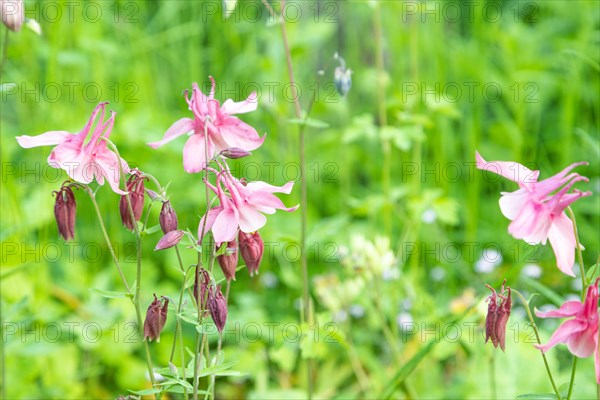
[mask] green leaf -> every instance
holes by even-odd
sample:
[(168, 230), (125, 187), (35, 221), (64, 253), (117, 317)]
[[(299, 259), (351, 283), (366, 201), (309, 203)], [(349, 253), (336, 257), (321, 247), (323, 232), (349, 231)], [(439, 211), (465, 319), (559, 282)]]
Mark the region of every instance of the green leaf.
[(158, 224), (154, 226), (146, 229), (147, 230), (143, 231), (143, 234), (148, 235), (152, 234), (160, 230), (162, 228)]
[(236, 362), (227, 362), (229, 363), (224, 363), (220, 365), (208, 367), (199, 372), (199, 377), (210, 376), (208, 375), (223, 376), (241, 376), (245, 375), (243, 372), (230, 370), (232, 366), (236, 364)]
[(189, 288), (189, 287), (193, 286), (194, 282), (195, 282), (196, 272), (195, 270), (188, 270), (188, 271), (185, 277), (185, 289)]
[(600, 278), (600, 264), (596, 264), (591, 267), (588, 270), (586, 274), (586, 283), (587, 285), (591, 285), (599, 276)]
[(124, 292), (111, 291), (93, 288), (88, 289), (94, 293), (106, 298), (123, 298), (130, 297), (128, 293)]
[(294, 124), (300, 125), (304, 125), (308, 127), (316, 128), (320, 128), (320, 129), (329, 127), (329, 124), (323, 121), (318, 120), (311, 118), (301, 119), (295, 118), (289, 120), (289, 123)]
[(132, 390), (127, 390), (130, 392), (136, 395), (143, 396), (155, 394), (161, 392), (161, 390), (157, 388), (153, 388), (149, 389), (145, 389), (136, 391)]
[[(183, 386), (178, 385), (174, 385), (165, 389), (166, 392), (175, 393), (180, 393), (180, 394), (184, 393)], [(196, 392), (200, 395), (206, 395), (208, 392), (204, 390), (199, 390)], [(188, 389), (188, 394), (190, 393)]]
[(176, 317), (179, 318), (184, 321), (194, 325), (197, 326), (199, 325), (196, 314), (194, 317), (187, 315), (183, 313), (178, 313), (177, 312)]

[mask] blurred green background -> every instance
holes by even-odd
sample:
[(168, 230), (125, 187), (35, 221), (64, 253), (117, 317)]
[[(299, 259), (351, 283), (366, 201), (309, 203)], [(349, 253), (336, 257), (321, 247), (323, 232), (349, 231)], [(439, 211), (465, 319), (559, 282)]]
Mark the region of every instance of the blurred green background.
[[(449, 337), (431, 350), (393, 396), (404, 398), (513, 398), (519, 394), (552, 392), (521, 306), (514, 302), (505, 354), (484, 343), (486, 282), (498, 289), (503, 279), (524, 294), (542, 293), (531, 302), (537, 308), (579, 295), (581, 281), (568, 278), (557, 269), (550, 246), (533, 247), (512, 238), (497, 203), (501, 191), (516, 190), (516, 184), (483, 174), (473, 167), (476, 149), (488, 160), (514, 160), (540, 170), (543, 179), (582, 159), (591, 164), (576, 170), (591, 180), (576, 187), (595, 194), (574, 203), (587, 268), (596, 263), (600, 246), (599, 225), (600, 12), (597, 1), (481, 1), (477, 2), (327, 1), (290, 1), (285, 17), (302, 107), (315, 119), (328, 125), (307, 129), (308, 239), (311, 292), (318, 327), (298, 325), (302, 282), (298, 252), (301, 212), (272, 214), (261, 234), (267, 246), (259, 277), (250, 278), (244, 269), (232, 286), (223, 355), (241, 375), (217, 379), (217, 398), (304, 398), (306, 382), (304, 357), (314, 359), (317, 398), (376, 398), (409, 359), (445, 331)], [(268, 138), (249, 158), (231, 163), (238, 175), (279, 185), (298, 178), (298, 125), (292, 124), (293, 108), (280, 29), (259, 1), (241, 1), (226, 19), (221, 2), (181, 1), (134, 2), (130, 1), (66, 2), (26, 1), (26, 16), (40, 22), (42, 36), (25, 28), (16, 33), (1, 29), (4, 57), (1, 81), (1, 240), (2, 382), (6, 398), (111, 398), (148, 387), (142, 346), (135, 334), (135, 314), (128, 300), (104, 298), (88, 289), (123, 290), (88, 198), (79, 190), (76, 237), (71, 244), (59, 239), (54, 221), (52, 191), (58, 189), (67, 175), (44, 164), (51, 147), (22, 150), (13, 137), (53, 130), (80, 131), (98, 101), (108, 101), (118, 115), (111, 137), (125, 159), (166, 183), (181, 226), (195, 231), (206, 206), (201, 176), (184, 173), (182, 163), (183, 137), (155, 151), (145, 144), (159, 139), (174, 120), (191, 116), (181, 92), (197, 81), (206, 93), (209, 74), (217, 80), (216, 98), (240, 100), (259, 90), (259, 110), (240, 117)], [(145, 311), (154, 293), (177, 298), (181, 280), (174, 252), (153, 252), (159, 233), (144, 237), (142, 307)], [(135, 237), (120, 225), (117, 196), (106, 185), (97, 194), (113, 244), (131, 282), (135, 275)], [(171, 311), (160, 342), (150, 345), (156, 367), (167, 367), (176, 319)], [(580, 360), (574, 398), (595, 396), (593, 359)], [(333, 86), (334, 52), (338, 52), (352, 71), (352, 89), (343, 98)], [(547, 353), (559, 386), (568, 382), (572, 358), (563, 345)], [(476, 307), (451, 333), (443, 327), (474, 303)], [(544, 343), (560, 321), (539, 321)], [(287, 206), (299, 203), (299, 183), (290, 196), (280, 196)], [(183, 324), (187, 347), (193, 347), (194, 326)], [(194, 252), (186, 251), (183, 264), (194, 264)], [(157, 223), (158, 207), (152, 207), (150, 220)]]

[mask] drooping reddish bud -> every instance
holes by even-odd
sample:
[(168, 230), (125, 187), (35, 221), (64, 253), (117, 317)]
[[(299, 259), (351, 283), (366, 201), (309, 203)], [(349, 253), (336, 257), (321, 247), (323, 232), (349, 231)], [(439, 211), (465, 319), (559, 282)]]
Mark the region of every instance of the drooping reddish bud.
[(56, 196), (54, 211), (56, 221), (59, 233), (66, 241), (74, 238), (74, 232), (76, 213), (76, 204), (74, 194), (70, 186), (63, 185), (59, 191), (53, 192)]
[(245, 157), (250, 155), (252, 154), (248, 151), (244, 150), (240, 148), (235, 147), (231, 147), (224, 150), (219, 153), (223, 156), (230, 159), (237, 159)]
[(220, 334), (223, 330), (226, 322), (227, 314), (227, 303), (221, 291), (220, 285), (217, 285), (216, 289), (209, 287), (208, 298), (208, 308), (211, 316)]
[(168, 306), (169, 300), (162, 296), (160, 301), (154, 293), (154, 299), (148, 308), (144, 324), (144, 339), (160, 341), (160, 334), (164, 327), (167, 318)]
[(161, 211), (159, 217), (159, 222), (162, 230), (164, 234), (177, 229), (178, 225), (178, 221), (177, 216), (174, 210), (171, 206), (170, 201), (165, 201), (162, 206)]
[(197, 303), (201, 309), (206, 309), (208, 288), (210, 284), (210, 276), (208, 272), (204, 268), (198, 267), (200, 268), (196, 275), (194, 286), (194, 295), (196, 298)]
[[(489, 288), (493, 293), (486, 299), (489, 303), (488, 308), (488, 312), (486, 316), (486, 343), (490, 338), (495, 348), (500, 347), (502, 351), (505, 351), (506, 326), (510, 315), (512, 303), (511, 296), (511, 290), (508, 286), (505, 290), (506, 279), (504, 281), (499, 295), (490, 285), (484, 285)], [(507, 292), (506, 296), (503, 294)]]
[(154, 251), (167, 249), (177, 245), (182, 238), (185, 232), (180, 230), (175, 230), (167, 233), (161, 238), (154, 249)]
[(226, 253), (221, 255), (217, 256), (217, 260), (227, 280), (235, 280), (235, 275), (237, 267), (238, 261), (238, 255), (237, 242), (234, 240), (223, 245), (227, 246)]
[[(138, 170), (132, 170), (131, 176), (129, 178), (126, 185), (126, 191), (130, 194), (126, 195), (122, 195), (120, 200), (119, 207), (122, 223), (129, 230), (134, 231), (136, 223), (141, 217), (143, 211), (145, 190), (144, 183), (145, 178), (142, 175)], [(130, 196), (131, 208), (133, 212), (133, 219), (129, 209), (127, 197)]]
[(258, 270), (261, 262), (264, 250), (264, 244), (258, 232), (250, 233), (245, 233), (240, 230), (238, 235), (239, 245), (239, 250), (244, 261), (251, 276), (258, 274)]

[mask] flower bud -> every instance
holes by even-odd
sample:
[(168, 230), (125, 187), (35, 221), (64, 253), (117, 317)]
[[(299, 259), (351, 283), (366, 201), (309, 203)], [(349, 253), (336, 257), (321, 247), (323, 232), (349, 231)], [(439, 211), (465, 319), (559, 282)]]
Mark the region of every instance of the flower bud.
[[(133, 170), (131, 176), (130, 176), (126, 185), (126, 190), (129, 194), (121, 196), (119, 207), (122, 223), (129, 230), (134, 231), (136, 223), (141, 217), (144, 205), (144, 193), (145, 195), (144, 179), (139, 171)], [(134, 219), (132, 218), (128, 203), (127, 197), (129, 195)]]
[(156, 246), (154, 250), (162, 250), (170, 248), (178, 244), (185, 232), (180, 230), (175, 230), (167, 233), (160, 239)]
[(335, 68), (334, 75), (334, 83), (336, 87), (339, 94), (345, 96), (349, 91), (351, 87), (352, 83), (351, 75), (352, 71), (339, 66)]
[(218, 284), (215, 290), (212, 286), (209, 288), (208, 299), (208, 308), (211, 316), (220, 334), (223, 330), (226, 322), (227, 314), (227, 303), (221, 291), (220, 286)]
[(239, 245), (239, 250), (242, 257), (251, 276), (258, 273), (259, 266), (262, 259), (264, 248), (264, 244), (258, 232), (250, 233), (245, 233), (240, 230), (238, 235)]
[(150, 198), (152, 200), (154, 200), (158, 198), (159, 196), (156, 192), (150, 189), (145, 189), (146, 193)]
[(235, 147), (231, 147), (221, 151), (220, 155), (230, 159), (237, 159), (245, 157), (250, 155), (252, 154), (248, 151), (244, 150), (240, 148)]
[(164, 297), (159, 301), (154, 293), (154, 299), (148, 308), (144, 324), (144, 339), (160, 341), (160, 334), (163, 329), (166, 322), (169, 300)]
[(200, 309), (206, 309), (207, 297), (207, 291), (210, 284), (210, 277), (209, 273), (205, 269), (200, 267), (200, 270), (197, 272), (194, 285), (194, 296), (196, 297), (197, 303), (200, 307)]
[(66, 240), (74, 239), (74, 233), (76, 213), (76, 204), (74, 194), (70, 186), (62, 186), (60, 190), (53, 192), (56, 196), (54, 212), (59, 234), (61, 236)]
[[(486, 299), (489, 303), (485, 322), (486, 336), (486, 343), (490, 338), (495, 348), (500, 347), (502, 351), (505, 351), (506, 326), (510, 315), (512, 303), (511, 298), (511, 291), (510, 287), (505, 288), (506, 279), (504, 281), (499, 295), (493, 288), (486, 284), (485, 286), (489, 288), (493, 293)], [(506, 296), (503, 293), (508, 292)]]
[(235, 275), (237, 267), (238, 261), (238, 255), (237, 242), (234, 240), (226, 244), (227, 248), (226, 253), (221, 255), (217, 256), (217, 260), (227, 280), (235, 280)]
[(0, 0), (0, 14), (2, 22), (7, 28), (13, 31), (18, 32), (21, 28), (22, 25), (25, 20), (25, 6), (22, 0)]
[(162, 208), (159, 217), (159, 222), (162, 230), (164, 234), (177, 229), (178, 225), (178, 221), (177, 216), (174, 210), (171, 206), (170, 201), (165, 201), (162, 206)]

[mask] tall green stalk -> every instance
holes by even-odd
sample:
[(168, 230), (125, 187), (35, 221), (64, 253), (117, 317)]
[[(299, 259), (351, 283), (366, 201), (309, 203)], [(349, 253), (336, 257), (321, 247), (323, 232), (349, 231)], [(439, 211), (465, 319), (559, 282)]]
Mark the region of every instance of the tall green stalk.
[[(377, 72), (377, 111), (380, 134), (383, 133), (383, 128), (387, 127), (387, 115), (385, 95), (385, 73), (383, 43), (382, 19), (381, 14), (380, 5), (376, 4), (373, 17), (375, 45), (375, 56)], [(389, 137), (382, 137), (383, 162), (382, 175), (382, 184), (385, 201), (383, 207), (383, 219), (384, 231), (387, 236), (391, 236), (392, 230), (391, 177), (391, 145)]]
[[(307, 188), (306, 173), (305, 150), (305, 126), (303, 125), (299, 128), (298, 146), (300, 169), (300, 193), (301, 229), (300, 248), (301, 246), (301, 264), (303, 288), (303, 310), (302, 317), (304, 321), (310, 325), (312, 321), (310, 307), (308, 263), (306, 249), (307, 223), (308, 218), (307, 213)], [(292, 92), (295, 116), (297, 120), (302, 120), (302, 110), (297, 90), (287, 32), (285, 19), (280, 16), (277, 16), (274, 10), (266, 0), (261, 0), (273, 18), (280, 19), (281, 34), (284, 47), (288, 76)], [(312, 400), (313, 392), (313, 367), (311, 359), (307, 359), (307, 374), (308, 398)], [(285, 9), (286, 5), (285, 0), (281, 1), (281, 14), (285, 16)]]
[[(516, 294), (522, 303), (526, 311), (533, 328), (537, 343), (541, 346), (541, 341), (538, 329), (532, 314), (528, 303), (522, 294), (516, 290), (511, 288), (512, 293)], [(546, 357), (544, 353), (541, 350), (540, 352), (542, 356), (547, 373), (552, 386), (558, 400), (562, 400), (560, 394), (553, 377)]]

